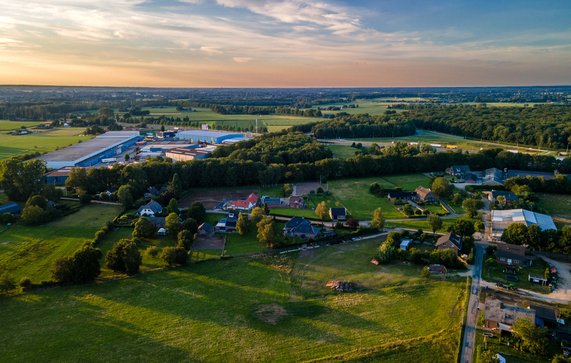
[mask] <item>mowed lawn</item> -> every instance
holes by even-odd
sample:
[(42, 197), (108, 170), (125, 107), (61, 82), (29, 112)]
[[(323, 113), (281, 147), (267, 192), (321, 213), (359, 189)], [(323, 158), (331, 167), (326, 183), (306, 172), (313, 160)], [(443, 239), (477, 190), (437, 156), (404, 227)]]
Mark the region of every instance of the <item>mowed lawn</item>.
[(79, 136), (84, 130), (84, 128), (66, 128), (62, 129), (42, 130), (32, 130), (34, 134), (17, 136), (4, 133), (0, 133), (0, 160), (9, 158), (15, 156), (35, 152), (44, 153), (72, 145), (78, 142), (88, 140), (92, 138), (91, 136)]
[[(420, 267), (400, 264), (378, 267), (368, 262), (378, 246), (378, 241), (365, 241), (354, 244), (324, 248), (297, 256), (258, 259), (238, 258), (194, 264), (184, 268), (146, 273), (132, 278), (82, 286), (53, 288), (35, 291), (17, 297), (1, 298), (0, 361), (123, 361), (280, 362), (300, 361), (334, 356), (379, 361), (452, 362), (455, 358), (465, 292), (465, 281), (424, 280), (419, 277)], [(328, 279), (347, 278), (363, 287), (363, 291), (351, 293), (336, 293), (324, 287)]]
[(10, 277), (18, 281), (24, 277), (28, 277), (35, 283), (51, 279), (51, 270), (56, 259), (73, 254), (86, 240), (90, 240), (94, 237), (94, 233), (105, 223), (113, 219), (120, 211), (120, 207), (93, 204), (84, 207), (75, 213), (53, 222), (40, 226), (28, 226), (16, 225), (3, 229), (0, 233), (0, 266), (6, 269)]
[(402, 175), (337, 180), (329, 181), (329, 190), (349, 211), (354, 218), (368, 220), (372, 218), (373, 211), (377, 208), (381, 206), (385, 218), (389, 219), (402, 218), (406, 218), (406, 216), (397, 210), (395, 206), (385, 198), (372, 195), (369, 191), (370, 185), (376, 182), (384, 188), (394, 188), (398, 187), (408, 191), (412, 191), (421, 185), (426, 187), (430, 185), (430, 178), (422, 174), (409, 174)]

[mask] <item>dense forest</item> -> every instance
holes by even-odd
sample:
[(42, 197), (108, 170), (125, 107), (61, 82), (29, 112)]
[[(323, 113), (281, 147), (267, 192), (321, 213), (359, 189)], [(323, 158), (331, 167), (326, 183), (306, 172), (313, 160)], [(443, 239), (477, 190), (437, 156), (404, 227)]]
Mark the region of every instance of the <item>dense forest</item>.
[(474, 138), (518, 144), (534, 145), (546, 148), (566, 148), (571, 139), (571, 106), (545, 105), (530, 107), (492, 107), (457, 105), (414, 109), (406, 112), (407, 119), (415, 123), (418, 128), (437, 131)]
[(367, 114), (351, 115), (345, 114), (341, 114), (331, 120), (325, 121), (313, 124), (312, 131), (317, 138), (362, 138), (385, 137), (394, 137), (414, 135), (416, 131), (415, 125), (411, 122), (407, 121), (399, 114), (393, 114), (381, 116), (371, 116)]

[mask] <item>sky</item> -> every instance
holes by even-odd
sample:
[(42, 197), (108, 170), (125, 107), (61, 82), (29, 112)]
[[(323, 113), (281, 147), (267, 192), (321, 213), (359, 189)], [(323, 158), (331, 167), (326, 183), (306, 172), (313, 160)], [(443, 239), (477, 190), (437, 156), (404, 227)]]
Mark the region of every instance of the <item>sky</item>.
[(321, 0), (317, 1), (281, 0), (0, 0), (0, 84), (184, 87), (376, 87), (530, 85), (571, 85), (571, 1), (474, 0)]

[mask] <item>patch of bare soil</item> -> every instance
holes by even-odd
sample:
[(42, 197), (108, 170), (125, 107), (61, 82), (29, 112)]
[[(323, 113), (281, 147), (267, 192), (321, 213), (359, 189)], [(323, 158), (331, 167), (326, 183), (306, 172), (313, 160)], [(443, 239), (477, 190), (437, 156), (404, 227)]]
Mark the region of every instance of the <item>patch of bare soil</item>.
[(272, 325), (277, 325), (283, 318), (287, 317), (288, 314), (284, 307), (278, 304), (268, 304), (259, 306), (254, 312), (255, 317), (259, 320), (265, 323)]

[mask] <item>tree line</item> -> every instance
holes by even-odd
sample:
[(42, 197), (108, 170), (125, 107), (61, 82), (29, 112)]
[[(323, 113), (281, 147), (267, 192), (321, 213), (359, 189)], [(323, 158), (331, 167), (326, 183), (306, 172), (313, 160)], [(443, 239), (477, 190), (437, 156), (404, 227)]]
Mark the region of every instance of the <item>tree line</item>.
[(571, 107), (560, 105), (542, 105), (531, 107), (490, 107), (466, 105), (448, 105), (439, 107), (424, 107), (412, 109), (404, 113), (407, 120), (412, 122), (419, 128), (475, 138), (517, 144), (523, 144), (549, 148), (566, 148), (571, 140)]

